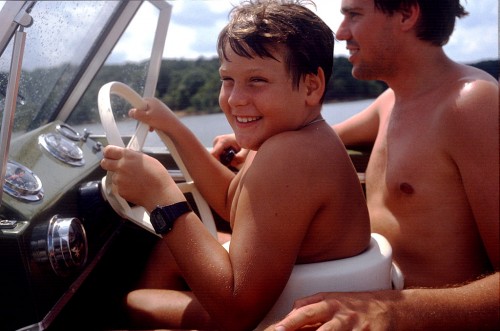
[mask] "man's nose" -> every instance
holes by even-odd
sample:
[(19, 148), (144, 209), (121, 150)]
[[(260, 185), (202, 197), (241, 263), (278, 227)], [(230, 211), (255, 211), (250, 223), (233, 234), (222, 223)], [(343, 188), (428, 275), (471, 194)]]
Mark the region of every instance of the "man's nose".
[(351, 34), (347, 24), (344, 19), (344, 21), (342, 21), (337, 30), (335, 36), (337, 40), (345, 41), (351, 38)]

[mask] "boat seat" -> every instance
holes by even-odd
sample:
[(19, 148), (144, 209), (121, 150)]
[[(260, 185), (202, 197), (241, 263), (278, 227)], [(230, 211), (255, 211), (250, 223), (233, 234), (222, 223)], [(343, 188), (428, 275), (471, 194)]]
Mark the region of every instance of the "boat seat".
[[(371, 291), (396, 288), (400, 290), (403, 286), (403, 275), (392, 261), (392, 249), (386, 238), (379, 234), (372, 233), (369, 248), (362, 253), (356, 256), (348, 258), (316, 263), (295, 265), (288, 282), (279, 298), (257, 329), (270, 325), (282, 319), (292, 310), (295, 300), (321, 292), (352, 292)], [(229, 243), (225, 243), (225, 248), (229, 249)]]

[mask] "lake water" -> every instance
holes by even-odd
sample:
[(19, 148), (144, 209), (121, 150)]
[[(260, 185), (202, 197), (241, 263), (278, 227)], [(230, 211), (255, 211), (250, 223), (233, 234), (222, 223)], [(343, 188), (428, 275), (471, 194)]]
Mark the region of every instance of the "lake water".
[[(181, 121), (192, 130), (195, 134), (205, 146), (212, 147), (212, 141), (216, 136), (232, 132), (231, 128), (227, 122), (223, 113), (189, 116), (182, 117)], [(348, 118), (362, 110), (370, 104), (374, 100), (370, 99), (368, 100), (364, 100), (349, 102), (344, 102), (327, 104), (323, 106), (322, 114), (326, 121), (330, 124), (338, 123)], [(163, 144), (156, 134), (150, 133), (146, 140), (146, 146), (163, 146)]]

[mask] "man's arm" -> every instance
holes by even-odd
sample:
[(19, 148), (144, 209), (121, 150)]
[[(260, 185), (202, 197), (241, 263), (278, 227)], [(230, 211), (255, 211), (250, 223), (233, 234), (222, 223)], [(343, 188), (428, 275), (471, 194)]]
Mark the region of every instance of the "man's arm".
[(380, 120), (380, 116), (388, 110), (392, 108), (394, 103), (394, 94), (392, 90), (388, 89), (378, 97), (375, 101), (362, 111), (340, 123), (336, 124), (332, 126), (343, 142), (345, 146), (354, 145), (364, 145), (373, 144), (378, 134)]
[(495, 81), (478, 80), (465, 83), (456, 100), (456, 109), (446, 117), (446, 124), (443, 128), (443, 137), (447, 137), (446, 145), (449, 146), (449, 153), (458, 168), (469, 205), (493, 269), (498, 271), (500, 267), (499, 225), (499, 184), (499, 126), (498, 122), (499, 100), (499, 92), (498, 85)]
[(283, 320), (266, 330), (277, 330), (281, 331), (298, 330), (308, 325), (316, 325), (315, 329), (322, 325), (318, 330), (330, 328), (336, 330), (348, 330), (366, 328), (373, 330), (470, 330), (474, 329), (489, 330), (497, 330), (500, 322), (499, 317), (499, 272), (463, 286), (443, 289), (410, 289), (399, 291), (388, 290), (384, 291), (360, 293), (322, 293), (296, 301), (296, 308)]

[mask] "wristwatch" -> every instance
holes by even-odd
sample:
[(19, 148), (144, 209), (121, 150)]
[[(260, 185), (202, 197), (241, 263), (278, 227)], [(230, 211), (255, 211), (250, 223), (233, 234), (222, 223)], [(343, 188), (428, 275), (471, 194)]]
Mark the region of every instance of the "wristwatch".
[(183, 201), (166, 206), (157, 206), (150, 214), (150, 220), (156, 233), (159, 234), (165, 234), (171, 231), (173, 227), (174, 223), (180, 216), (184, 214), (192, 211), (191, 207), (187, 201)]

